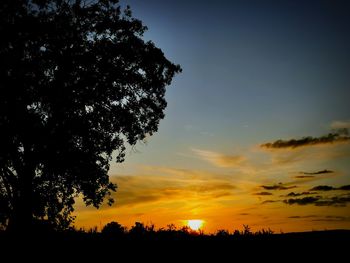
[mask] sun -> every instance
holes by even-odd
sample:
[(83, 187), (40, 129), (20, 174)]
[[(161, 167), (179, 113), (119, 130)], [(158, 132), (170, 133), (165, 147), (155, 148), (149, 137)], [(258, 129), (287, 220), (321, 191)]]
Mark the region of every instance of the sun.
[(187, 224), (192, 230), (196, 231), (198, 230), (203, 226), (204, 222), (205, 221), (197, 219), (193, 219), (191, 220), (187, 220)]

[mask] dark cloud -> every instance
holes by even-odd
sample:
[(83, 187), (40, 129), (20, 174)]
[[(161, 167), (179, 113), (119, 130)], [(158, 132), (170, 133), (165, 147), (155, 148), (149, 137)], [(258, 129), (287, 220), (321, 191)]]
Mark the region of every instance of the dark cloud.
[(342, 186), (338, 188), (337, 189), (337, 190), (341, 190), (350, 191), (350, 185), (346, 185)]
[(291, 205), (295, 204), (299, 205), (303, 205), (314, 204), (321, 198), (317, 197), (304, 197), (302, 198), (289, 199), (282, 201), (285, 203)]
[(295, 219), (310, 218), (314, 218), (318, 216), (315, 215), (308, 215), (304, 216), (291, 216), (287, 218)]
[(315, 175), (324, 174), (333, 173), (335, 172), (330, 170), (324, 169), (326, 170), (323, 170), (315, 172), (300, 172), (300, 174), (309, 175)]
[(307, 175), (299, 175), (301, 176), (296, 176), (293, 178), (304, 179), (311, 178), (315, 178), (315, 176)]
[(239, 215), (245, 216), (250, 215), (249, 213), (240, 213)]
[(291, 205), (297, 204), (298, 205), (307, 205), (312, 204), (316, 206), (330, 206), (343, 207), (347, 205), (347, 203), (350, 203), (350, 195), (346, 196), (342, 196), (324, 197), (319, 196), (313, 197), (294, 198), (283, 200), (284, 203)]
[(338, 188), (331, 186), (324, 185), (320, 185), (320, 186), (313, 187), (313, 188), (309, 190), (312, 191), (328, 191), (335, 190), (350, 191), (350, 185), (346, 185), (338, 187)]
[(348, 205), (346, 204), (350, 202), (350, 196), (336, 196), (326, 200), (321, 200), (315, 203), (316, 206), (340, 206), (342, 207)]
[(305, 195), (315, 194), (318, 192), (307, 192), (297, 193), (291, 192), (285, 196), (290, 197), (295, 197)]
[(281, 183), (273, 185), (270, 186), (266, 185), (264, 185), (260, 186), (266, 190), (285, 190), (294, 188), (297, 186), (285, 186)]
[(341, 129), (341, 130), (319, 137), (304, 137), (300, 139), (283, 140), (279, 140), (275, 141), (275, 142), (262, 144), (261, 147), (271, 149), (293, 148), (292, 149), (305, 146), (310, 146), (324, 144), (329, 144), (350, 141), (350, 137), (348, 135), (348, 130), (346, 129)]
[(335, 190), (337, 189), (331, 186), (324, 185), (320, 185), (315, 187), (314, 186), (311, 190), (310, 188), (310, 191), (328, 191)]
[(258, 195), (262, 196), (273, 195), (272, 193), (268, 192), (261, 192), (257, 193), (254, 193), (254, 195)]

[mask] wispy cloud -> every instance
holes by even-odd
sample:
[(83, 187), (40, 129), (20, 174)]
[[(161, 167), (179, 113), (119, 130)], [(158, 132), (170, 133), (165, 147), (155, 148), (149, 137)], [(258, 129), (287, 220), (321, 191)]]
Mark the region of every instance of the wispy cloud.
[(262, 204), (267, 204), (271, 203), (280, 202), (280, 200), (266, 200), (261, 203)]
[(295, 197), (305, 195), (315, 194), (318, 192), (305, 192), (299, 193), (291, 192), (289, 193), (285, 196), (290, 197)]
[(346, 206), (349, 202), (350, 204), (350, 196), (335, 196), (327, 199), (321, 200), (320, 200), (315, 203), (316, 206), (337, 206), (341, 207)]
[(329, 222), (337, 222), (350, 221), (350, 217), (348, 216), (326, 215), (328, 216), (316, 215), (306, 215), (304, 216), (290, 216), (287, 218), (292, 219), (310, 219), (310, 221), (314, 221)]
[(193, 148), (192, 151), (199, 157), (215, 166), (224, 168), (235, 167), (239, 165), (247, 159), (243, 156), (239, 155), (228, 155), (216, 152), (206, 150), (198, 149)]
[(350, 141), (350, 137), (348, 135), (347, 129), (341, 129), (341, 130), (319, 137), (310, 137), (312, 136), (304, 137), (299, 139), (281, 140), (281, 139), (273, 142), (267, 143), (261, 145), (262, 148), (273, 149), (282, 149), (287, 148), (294, 149), (296, 148), (310, 146), (326, 144), (341, 143), (348, 142)]
[(258, 195), (263, 196), (274, 195), (272, 193), (268, 192), (257, 192), (259, 193), (254, 193), (254, 195)]
[(347, 128), (345, 129), (350, 129), (350, 120), (344, 120), (346, 121), (337, 120), (339, 121), (335, 121), (331, 123), (331, 128), (334, 129), (342, 129)]
[(320, 200), (320, 197), (313, 197), (307, 196), (309, 197), (297, 198), (293, 198), (285, 200), (283, 202), (290, 205), (297, 204), (297, 205), (301, 205), (316, 204), (316, 202)]
[(306, 179), (315, 178), (315, 176), (307, 175), (298, 175), (300, 176), (296, 176), (293, 178), (302, 179)]
[(305, 216), (290, 216), (287, 218), (296, 219), (311, 218), (313, 218), (318, 217), (315, 215), (307, 215)]
[(269, 185), (262, 185), (261, 187), (266, 190), (285, 190), (294, 188), (297, 186), (286, 186), (280, 183), (281, 184)]
[(339, 222), (350, 221), (350, 217), (346, 216), (332, 216), (331, 215), (327, 216), (318, 218), (312, 219), (312, 221), (316, 221), (331, 222)]
[[(322, 181), (326, 179), (334, 179), (338, 176), (337, 175), (336, 173), (330, 173), (328, 174), (323, 174), (319, 176), (298, 176), (292, 177), (296, 179), (294, 180), (284, 184), (293, 185), (299, 185), (299, 186), (308, 184), (319, 181)], [(311, 191), (309, 188), (308, 191)]]
[(214, 201), (218, 199), (226, 198), (233, 195), (233, 191), (237, 190), (236, 184), (229, 176), (201, 171), (193, 170), (179, 169), (163, 167), (144, 167), (139, 175), (120, 175), (111, 177), (112, 181), (118, 185), (118, 191), (114, 193), (117, 207), (142, 205), (148, 203), (166, 203), (187, 200), (205, 201), (206, 200)]
[(326, 170), (322, 170), (314, 172), (300, 172), (298, 173), (303, 175), (299, 175), (293, 177), (295, 178), (300, 179), (308, 179), (317, 177), (314, 175), (320, 175), (333, 173), (335, 172), (330, 170), (324, 169)]
[(324, 169), (326, 170), (323, 170), (315, 172), (300, 172), (301, 174), (308, 175), (317, 175), (322, 174), (333, 173), (335, 172), (330, 170)]
[(337, 190), (350, 191), (350, 185), (344, 185), (339, 187), (335, 187), (326, 185), (318, 185), (320, 186), (313, 187), (313, 188), (309, 190), (312, 191), (328, 191)]

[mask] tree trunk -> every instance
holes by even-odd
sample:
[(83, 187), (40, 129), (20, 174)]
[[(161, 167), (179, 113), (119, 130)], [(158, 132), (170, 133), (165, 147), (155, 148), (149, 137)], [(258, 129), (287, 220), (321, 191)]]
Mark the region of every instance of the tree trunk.
[(13, 211), (12, 215), (9, 220), (8, 230), (12, 232), (19, 233), (27, 233), (33, 231), (33, 188), (34, 170), (27, 167), (23, 172), (18, 174), (19, 175), (18, 182), (18, 190), (14, 202)]

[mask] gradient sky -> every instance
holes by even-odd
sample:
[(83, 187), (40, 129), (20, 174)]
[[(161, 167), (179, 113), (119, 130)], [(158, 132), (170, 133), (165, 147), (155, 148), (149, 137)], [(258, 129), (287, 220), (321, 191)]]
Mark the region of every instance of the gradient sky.
[[(130, 227), (136, 221), (155, 224), (159, 228), (172, 223), (180, 226), (190, 219), (201, 219), (205, 221), (204, 231), (213, 232), (218, 229), (241, 229), (243, 224), (249, 224), (255, 230), (269, 227), (276, 231), (301, 231), (319, 229), (350, 228), (350, 191), (338, 188), (350, 184), (350, 147), (347, 134), (340, 135), (342, 139), (327, 143), (307, 144), (301, 147), (268, 148), (260, 145), (280, 139), (289, 140), (310, 136), (317, 138), (341, 128), (350, 128), (350, 6), (348, 1), (199, 1), (123, 0), (122, 5), (130, 4), (134, 17), (141, 19), (149, 28), (144, 39), (150, 39), (161, 48), (170, 60), (181, 65), (184, 72), (176, 76), (166, 95), (168, 103), (165, 119), (161, 121), (158, 133), (128, 151), (126, 161), (122, 164), (112, 164), (110, 172), (111, 180), (117, 183), (119, 188), (115, 195), (116, 203), (111, 207), (104, 206), (97, 210), (78, 204), (76, 226), (83, 227), (102, 226), (108, 222), (115, 221)], [(333, 186), (333, 191), (310, 190), (319, 185)], [(288, 195), (292, 191), (296, 196)]]

